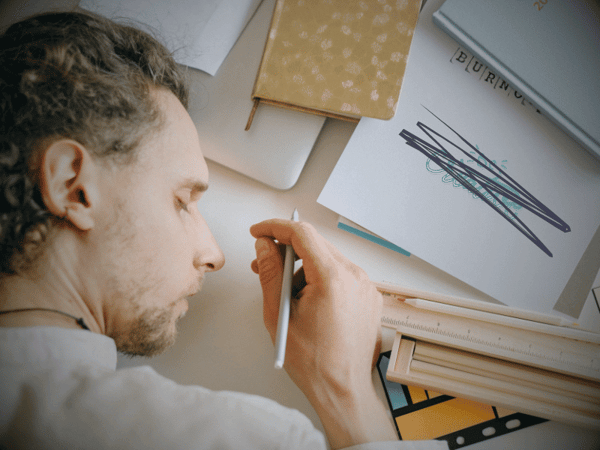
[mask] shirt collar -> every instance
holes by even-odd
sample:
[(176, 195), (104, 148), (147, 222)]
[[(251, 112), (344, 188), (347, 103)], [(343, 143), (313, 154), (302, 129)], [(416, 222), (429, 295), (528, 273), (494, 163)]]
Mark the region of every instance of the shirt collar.
[(10, 327), (8, 328), (0, 328), (0, 360), (5, 364), (20, 364), (31, 363), (44, 364), (45, 362), (54, 363), (61, 361), (75, 361), (88, 365), (115, 371), (117, 362), (117, 352), (114, 340), (106, 336), (88, 331), (62, 328), (58, 327)]

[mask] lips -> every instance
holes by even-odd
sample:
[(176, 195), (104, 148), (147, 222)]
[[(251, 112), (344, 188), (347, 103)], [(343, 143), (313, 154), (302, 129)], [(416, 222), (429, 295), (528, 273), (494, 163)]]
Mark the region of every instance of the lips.
[(195, 284), (193, 286), (188, 292), (185, 296), (186, 298), (192, 296), (196, 294), (201, 290), (203, 282), (203, 276), (200, 276), (197, 280)]

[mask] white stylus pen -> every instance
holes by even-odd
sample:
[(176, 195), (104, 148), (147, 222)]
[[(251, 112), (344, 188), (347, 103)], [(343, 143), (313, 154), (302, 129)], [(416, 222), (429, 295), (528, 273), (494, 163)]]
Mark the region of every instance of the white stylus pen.
[[(292, 245), (286, 245), (285, 257), (280, 302), (275, 345), (275, 369), (281, 369), (284, 363), (289, 321), (292, 289), (292, 282), (294, 271), (295, 255)], [(292, 221), (298, 221), (298, 213), (296, 208), (292, 216)]]

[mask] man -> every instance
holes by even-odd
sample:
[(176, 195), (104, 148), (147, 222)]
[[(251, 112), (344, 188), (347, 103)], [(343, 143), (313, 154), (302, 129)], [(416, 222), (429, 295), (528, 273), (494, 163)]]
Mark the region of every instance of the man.
[[(149, 35), (90, 14), (56, 13), (35, 17), (12, 26), (0, 39), (0, 250), (0, 445), (7, 448), (307, 448), (325, 448), (324, 438), (304, 416), (268, 400), (239, 393), (213, 392), (197, 386), (181, 387), (145, 367), (116, 371), (116, 350), (132, 355), (155, 355), (169, 347), (175, 339), (176, 323), (187, 311), (187, 297), (199, 291), (205, 273), (221, 269), (225, 259), (196, 206), (208, 186), (208, 172), (193, 123), (186, 111), (187, 91), (179, 69), (165, 49)], [(331, 448), (447, 448), (439, 442), (416, 444), (398, 442), (385, 408), (376, 395), (371, 379), (372, 362), (377, 348), (381, 298), (362, 270), (352, 264), (307, 224), (272, 219), (253, 226), (250, 231), (256, 239), (257, 259), (251, 264), (263, 287), (265, 326), (273, 338), (275, 332), (283, 266), (278, 244), (292, 244), (304, 267), (291, 318), (285, 368), (319, 414)], [(338, 361), (338, 354), (353, 354), (353, 359)]]

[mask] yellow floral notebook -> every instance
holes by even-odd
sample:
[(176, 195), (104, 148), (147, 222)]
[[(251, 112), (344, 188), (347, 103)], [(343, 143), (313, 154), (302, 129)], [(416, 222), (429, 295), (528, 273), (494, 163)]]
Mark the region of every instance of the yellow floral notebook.
[(277, 0), (268, 37), (252, 95), (255, 105), (246, 129), (250, 126), (255, 111), (259, 103), (268, 103), (332, 117), (343, 118), (356, 121), (362, 116), (390, 120), (395, 113), (413, 35), (421, 5), (421, 0)]

